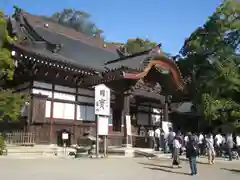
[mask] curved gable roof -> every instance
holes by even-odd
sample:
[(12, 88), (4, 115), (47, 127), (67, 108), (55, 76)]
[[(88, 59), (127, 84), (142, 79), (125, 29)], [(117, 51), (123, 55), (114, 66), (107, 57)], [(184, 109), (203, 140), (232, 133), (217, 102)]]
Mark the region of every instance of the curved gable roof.
[[(94, 69), (102, 71), (104, 68), (104, 62), (115, 59), (119, 58), (116, 47), (112, 45), (105, 43), (102, 39), (98, 39), (94, 37), (90, 37), (85, 35), (70, 28), (65, 27), (53, 22), (45, 20), (45, 19), (39, 16), (32, 15), (28, 13), (22, 11), (17, 15), (21, 17), (16, 19), (16, 24), (14, 25), (18, 33), (27, 37), (32, 41), (32, 43), (22, 44), (26, 49), (32, 49), (32, 51), (37, 51), (40, 56), (42, 54), (46, 57), (53, 58), (60, 57), (71, 62), (74, 62), (82, 66), (90, 67)], [(56, 46), (60, 45), (58, 51), (53, 51), (48, 47), (51, 46), (58, 47)], [(39, 41), (43, 45), (39, 46)], [(48, 27), (44, 26), (48, 23)], [(105, 48), (105, 44), (107, 45)], [(18, 32), (23, 31), (25, 32)]]

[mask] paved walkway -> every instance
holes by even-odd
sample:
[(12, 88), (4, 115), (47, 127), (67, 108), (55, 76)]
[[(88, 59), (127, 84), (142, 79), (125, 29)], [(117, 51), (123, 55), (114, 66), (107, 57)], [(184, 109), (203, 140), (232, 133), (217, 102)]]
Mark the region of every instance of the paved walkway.
[[(182, 169), (172, 169), (170, 166), (172, 161), (165, 159), (148, 160), (147, 158), (137, 158), (133, 159), (129, 158), (121, 159), (77, 159), (29, 159), (2, 159), (0, 159), (1, 179), (6, 180), (16, 180), (14, 179), (23, 180), (176, 180), (174, 179), (183, 180), (192, 179), (193, 177), (188, 175), (189, 169), (187, 162), (182, 162)], [(239, 180), (240, 170), (240, 165), (235, 163), (218, 163), (212, 166), (202, 163), (198, 165), (200, 175), (193, 178), (202, 180), (204, 179), (219, 180)]]

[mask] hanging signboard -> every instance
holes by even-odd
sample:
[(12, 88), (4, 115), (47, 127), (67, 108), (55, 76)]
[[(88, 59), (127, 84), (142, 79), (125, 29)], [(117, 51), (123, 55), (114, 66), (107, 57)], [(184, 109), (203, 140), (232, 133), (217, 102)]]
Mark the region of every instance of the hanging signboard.
[(106, 116), (110, 116), (110, 97), (111, 99), (110, 93), (110, 89), (106, 86), (104, 84), (100, 84), (100, 85), (95, 86), (95, 114), (98, 115)]
[(69, 138), (69, 134), (65, 132), (63, 132), (62, 135), (62, 140), (68, 140)]
[(98, 116), (98, 135), (108, 135), (108, 125), (109, 117), (103, 116)]

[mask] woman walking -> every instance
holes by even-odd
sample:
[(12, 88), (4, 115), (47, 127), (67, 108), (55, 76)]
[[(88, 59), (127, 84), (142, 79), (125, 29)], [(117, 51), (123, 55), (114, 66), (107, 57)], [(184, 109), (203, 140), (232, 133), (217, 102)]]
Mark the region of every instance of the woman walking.
[(189, 140), (186, 146), (186, 157), (188, 158), (190, 167), (191, 173), (192, 176), (197, 175), (197, 166), (196, 159), (198, 155), (198, 152), (197, 143), (192, 135), (190, 133), (188, 140), (189, 138)]
[(172, 143), (173, 147), (173, 150), (172, 148), (173, 152), (173, 160), (172, 165), (174, 169), (174, 166), (178, 166), (176, 167), (181, 168), (180, 163), (180, 159), (179, 157), (181, 145), (178, 137), (176, 135), (173, 140), (173, 145)]

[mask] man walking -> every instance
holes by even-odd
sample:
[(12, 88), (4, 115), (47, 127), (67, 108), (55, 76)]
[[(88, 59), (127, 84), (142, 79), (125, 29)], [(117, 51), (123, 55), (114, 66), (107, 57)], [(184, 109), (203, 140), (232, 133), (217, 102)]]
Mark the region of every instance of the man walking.
[(187, 141), (186, 150), (186, 157), (188, 158), (190, 167), (191, 173), (192, 176), (197, 175), (198, 171), (197, 173), (197, 166), (196, 159), (198, 155), (198, 151), (197, 144), (194, 137), (190, 134), (189, 133), (188, 143)]
[(216, 155), (219, 157), (223, 156), (222, 155), (222, 148), (223, 138), (221, 134), (219, 132), (215, 137), (215, 141), (216, 151)]
[(238, 133), (236, 136), (236, 145), (238, 154), (240, 157), (240, 135)]
[(157, 128), (156, 128), (154, 133), (155, 139), (155, 146), (156, 144), (155, 149), (157, 151), (161, 150), (160, 149), (160, 141), (161, 131), (159, 127)]
[(227, 149), (227, 153), (229, 157), (229, 161), (232, 161), (232, 150), (234, 142), (233, 143), (233, 138), (231, 133), (228, 133), (226, 137), (226, 143)]
[(174, 133), (171, 127), (169, 127), (168, 141), (168, 145), (171, 153), (172, 155), (172, 159), (173, 157), (173, 141), (176, 134)]
[(207, 146), (206, 150), (207, 148), (208, 160), (209, 164), (214, 164), (215, 156), (214, 141), (212, 135), (209, 133), (206, 138), (206, 148)]
[(150, 141), (150, 148), (151, 148), (155, 149), (156, 145), (154, 134), (154, 132), (152, 128), (150, 128), (148, 132), (148, 134)]
[(202, 133), (200, 133), (198, 138), (199, 142), (198, 141), (199, 145), (199, 148), (200, 152), (199, 153), (200, 155), (204, 155), (204, 145), (205, 147), (204, 142), (204, 137)]

